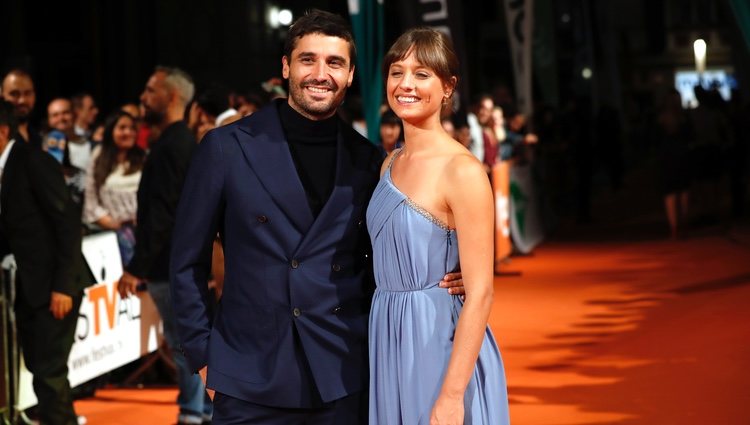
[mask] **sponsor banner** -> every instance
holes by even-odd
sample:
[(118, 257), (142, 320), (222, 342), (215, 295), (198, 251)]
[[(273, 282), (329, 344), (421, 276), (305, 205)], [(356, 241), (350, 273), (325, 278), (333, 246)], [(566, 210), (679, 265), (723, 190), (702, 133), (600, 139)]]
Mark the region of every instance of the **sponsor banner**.
[(498, 161), (493, 167), (491, 173), (491, 178), (495, 204), (495, 265), (511, 256), (512, 246), (510, 235), (510, 225), (509, 221), (510, 215), (510, 164), (506, 161)]
[(81, 306), (74, 344), (69, 359), (69, 377), (72, 387), (137, 359), (142, 356), (157, 349), (161, 338), (161, 321), (155, 306), (147, 292), (139, 292), (138, 296), (121, 299), (116, 289), (116, 284), (123, 272), (116, 236), (112, 231), (85, 237), (82, 244), (82, 251), (89, 267), (97, 280), (96, 284), (87, 288)]
[[(155, 305), (147, 292), (139, 292), (137, 296), (121, 299), (116, 289), (116, 284), (123, 272), (116, 236), (112, 231), (83, 237), (82, 251), (88, 265), (97, 282), (87, 288), (80, 307), (74, 342), (68, 361), (69, 373), (68, 378), (72, 388), (133, 361), (157, 349), (162, 339), (162, 329), (161, 320)], [(28, 372), (22, 366), (19, 393), (19, 403), (23, 408), (36, 404)]]
[(542, 221), (539, 212), (538, 198), (535, 187), (531, 166), (514, 164), (510, 170), (510, 227), (513, 246), (522, 254), (529, 254), (544, 238)]
[(532, 72), (531, 49), (533, 41), (533, 27), (534, 5), (533, 0), (505, 0), (504, 4), (514, 72), (516, 99), (518, 109), (528, 117), (532, 115), (533, 110), (532, 85)]

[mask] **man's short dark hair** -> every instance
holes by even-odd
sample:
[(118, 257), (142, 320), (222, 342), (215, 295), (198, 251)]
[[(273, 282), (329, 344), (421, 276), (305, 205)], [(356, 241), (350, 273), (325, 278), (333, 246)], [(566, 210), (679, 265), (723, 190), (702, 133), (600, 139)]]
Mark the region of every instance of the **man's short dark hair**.
[(299, 39), (310, 34), (321, 34), (341, 38), (348, 42), (349, 46), (350, 60), (350, 68), (356, 63), (356, 49), (353, 36), (349, 25), (346, 20), (339, 15), (317, 9), (313, 9), (308, 11), (294, 22), (288, 31), (284, 46), (284, 56), (291, 61), (291, 55)]
[(0, 100), (0, 125), (4, 125), (9, 127), (10, 138), (14, 138), (17, 130), (17, 119), (14, 113), (14, 107), (11, 103), (4, 100)]

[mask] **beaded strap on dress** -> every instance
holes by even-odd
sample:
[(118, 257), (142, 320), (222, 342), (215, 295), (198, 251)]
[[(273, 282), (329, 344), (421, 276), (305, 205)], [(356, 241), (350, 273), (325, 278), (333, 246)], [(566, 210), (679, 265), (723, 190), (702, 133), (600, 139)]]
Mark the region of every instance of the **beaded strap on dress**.
[[(404, 197), (404, 203), (409, 207), (442, 229), (450, 232), (454, 230), (441, 220), (415, 202), (407, 195), (399, 190), (399, 191)], [(392, 178), (391, 168), (393, 163), (397, 156), (401, 154), (403, 147), (402, 147), (395, 150), (388, 165), (389, 177), (391, 184), (395, 187)]]

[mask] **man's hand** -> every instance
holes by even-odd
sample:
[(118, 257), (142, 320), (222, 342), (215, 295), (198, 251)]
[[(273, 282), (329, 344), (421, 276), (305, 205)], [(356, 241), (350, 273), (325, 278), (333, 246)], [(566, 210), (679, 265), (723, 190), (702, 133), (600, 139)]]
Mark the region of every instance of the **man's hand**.
[(454, 273), (449, 273), (445, 275), (443, 279), (438, 285), (443, 288), (448, 288), (448, 293), (452, 295), (465, 295), (465, 289), (463, 285), (461, 272)]
[(50, 305), (50, 310), (54, 318), (60, 320), (64, 318), (72, 309), (73, 303), (72, 297), (63, 293), (53, 291), (51, 294)]
[[(199, 370), (199, 374), (203, 382), (205, 388), (206, 385), (207, 379), (207, 366), (204, 366), (203, 368)], [(212, 401), (214, 400), (215, 390), (210, 389), (206, 387), (206, 391)]]
[(124, 299), (131, 295), (135, 295), (137, 291), (137, 287), (141, 280), (137, 277), (133, 275), (126, 271), (124, 271), (117, 285), (117, 289), (119, 293), (121, 298)]

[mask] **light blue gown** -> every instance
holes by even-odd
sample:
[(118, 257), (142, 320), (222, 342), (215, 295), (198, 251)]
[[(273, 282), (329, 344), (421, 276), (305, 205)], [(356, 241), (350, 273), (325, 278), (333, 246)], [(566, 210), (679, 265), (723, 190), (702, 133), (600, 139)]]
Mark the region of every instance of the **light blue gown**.
[[(413, 202), (396, 188), (392, 181), (390, 163), (374, 192), (367, 211), (367, 222), (373, 249), (374, 270), (377, 286), (373, 300), (369, 323), (370, 382), (369, 422), (373, 425), (428, 425), (432, 408), (440, 390), (453, 346), (453, 338), (462, 304), (459, 296), (453, 296), (438, 285), (445, 274), (458, 268), (458, 257), (456, 232)], [(488, 326), (475, 369), (465, 394), (465, 424), (509, 424), (505, 376), (500, 353)]]

